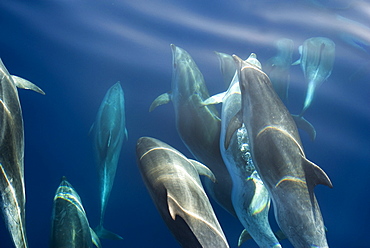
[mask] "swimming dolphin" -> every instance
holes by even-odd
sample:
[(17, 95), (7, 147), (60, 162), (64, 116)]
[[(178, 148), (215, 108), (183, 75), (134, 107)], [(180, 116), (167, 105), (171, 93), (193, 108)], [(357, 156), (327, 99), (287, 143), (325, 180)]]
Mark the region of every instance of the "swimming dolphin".
[(101, 247), (99, 239), (89, 225), (87, 217), (80, 198), (78, 194), (69, 182), (63, 177), (55, 195), (54, 200), (52, 216), (52, 223), (51, 234), (50, 247), (55, 248), (63, 248), (67, 247), (72, 248), (91, 248), (93, 243), (98, 247)]
[[(205, 101), (204, 104), (215, 103), (222, 102), (221, 121), (221, 125), (220, 150), (233, 182), (232, 193), (232, 203), (238, 218), (244, 227), (255, 241), (261, 247), (272, 247), (277, 248), (281, 246), (271, 229), (268, 219), (268, 213), (270, 205), (270, 199), (268, 191), (264, 186), (254, 166), (251, 156), (248, 134), (246, 128), (243, 126), (236, 131), (232, 136), (229, 147), (226, 149), (224, 145), (226, 132), (229, 121), (241, 110), (241, 94), (239, 84), (239, 79), (236, 72), (234, 77), (227, 91), (223, 93), (213, 96)], [(253, 52), (245, 62), (261, 69), (261, 65)]]
[(99, 185), (101, 201), (101, 208), (100, 223), (95, 229), (95, 231), (100, 238), (113, 239), (122, 239), (122, 237), (103, 228), (103, 222), (108, 200), (111, 192), (116, 172), (117, 165), (121, 150), (123, 141), (128, 136), (125, 123), (124, 94), (121, 86), (119, 82), (116, 82), (107, 92), (100, 106), (94, 123), (91, 130), (94, 134), (94, 146), (95, 154), (99, 176)]
[(231, 55), (225, 53), (215, 52), (219, 60), (220, 64), (220, 68), (223, 78), (223, 80), (227, 88), (228, 88), (236, 72), (236, 69), (234, 61)]
[(212, 207), (200, 181), (199, 174), (208, 176), (212, 181), (216, 180), (212, 172), (204, 165), (194, 160), (188, 159), (177, 150), (161, 141), (148, 137), (142, 137), (137, 141), (136, 150), (138, 165), (144, 182), (158, 210), (171, 232), (182, 246), (191, 248), (200, 247), (218, 248), (229, 247), (228, 243), (215, 215)]
[(302, 117), (305, 112), (311, 104), (314, 97), (315, 91), (331, 74), (333, 67), (335, 55), (335, 43), (328, 38), (322, 37), (315, 37), (305, 40), (304, 43), (299, 47), (299, 51), (301, 55), (300, 59), (292, 64), (300, 64), (303, 72), (308, 86), (305, 99), (303, 108), (299, 116)]
[(288, 111), (274, 90), (268, 76), (258, 68), (247, 63), (233, 55), (238, 68), (239, 83), (242, 96), (242, 110), (230, 121), (224, 144), (226, 148), (230, 145), (230, 139), (235, 130), (244, 124), (248, 132), (253, 162), (273, 201), (275, 217), (280, 228), (290, 241), (294, 247), (328, 247), (322, 216), (314, 192), (314, 187), (318, 184), (323, 184), (332, 187), (331, 181), (322, 169), (313, 163), (306, 159), (296, 125)]
[(206, 190), (222, 207), (235, 216), (235, 213), (231, 201), (231, 192), (232, 184), (230, 176), (221, 156), (219, 146), (220, 132), (221, 124), (218, 113), (215, 106), (203, 106), (202, 102), (210, 97), (205, 84), (203, 76), (191, 56), (183, 49), (171, 44), (173, 59), (172, 88), (172, 92), (163, 94), (156, 98), (150, 107), (150, 112), (159, 105), (167, 103), (172, 100), (175, 112), (176, 124), (177, 131), (185, 145), (194, 156), (198, 160), (209, 167), (216, 176), (218, 183), (214, 184), (206, 177), (204, 181)]
[(1, 207), (6, 224), (16, 248), (22, 248), (28, 247), (25, 226), (25, 196), (24, 173), (24, 134), (22, 114), (17, 88), (30, 89), (42, 94), (46, 94), (40, 88), (28, 81), (19, 77), (10, 75), (0, 58), (0, 179)]
[(275, 45), (277, 49), (277, 54), (273, 57), (267, 61), (266, 66), (264, 66), (264, 70), (269, 77), (274, 88), (274, 89), (279, 96), (283, 102), (286, 102), (288, 98), (288, 91), (290, 79), (290, 67), (292, 63), (292, 59), (294, 47), (294, 43), (291, 39), (283, 38), (276, 41)]

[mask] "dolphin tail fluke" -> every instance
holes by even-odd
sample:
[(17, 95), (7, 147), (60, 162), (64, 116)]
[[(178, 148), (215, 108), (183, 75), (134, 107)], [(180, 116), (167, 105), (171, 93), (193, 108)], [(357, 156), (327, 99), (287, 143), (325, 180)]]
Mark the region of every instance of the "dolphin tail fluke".
[(171, 98), (171, 93), (166, 93), (162, 94), (155, 99), (152, 103), (149, 109), (149, 112), (153, 111), (155, 108), (161, 105), (166, 104), (169, 102), (170, 102)]
[(98, 225), (94, 230), (96, 234), (99, 238), (115, 240), (121, 240), (124, 239), (120, 236), (112, 232), (105, 229), (102, 225)]
[(305, 131), (309, 136), (312, 141), (314, 141), (316, 137), (316, 131), (313, 125), (302, 116), (298, 115), (292, 115), (293, 119), (295, 122), (298, 128), (299, 128)]
[(11, 76), (15, 84), (18, 88), (29, 89), (41, 94), (45, 95), (45, 92), (37, 86), (29, 81), (20, 77), (12, 75)]

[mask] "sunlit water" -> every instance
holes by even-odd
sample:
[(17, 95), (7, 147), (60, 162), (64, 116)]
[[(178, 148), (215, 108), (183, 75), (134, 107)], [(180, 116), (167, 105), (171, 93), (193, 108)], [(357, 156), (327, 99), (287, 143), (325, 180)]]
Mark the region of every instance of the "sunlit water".
[[(256, 53), (262, 64), (277, 53), (273, 42), (281, 38), (291, 38), (294, 42), (293, 61), (299, 58), (298, 48), (308, 37), (323, 36), (332, 39), (336, 45), (336, 57), (332, 75), (318, 90), (312, 105), (304, 116), (316, 127), (317, 137), (313, 143), (303, 131), (301, 136), (307, 157), (324, 169), (333, 182), (334, 189), (318, 186), (315, 190), (328, 231), (327, 238), (330, 247), (369, 247), (368, 237), (370, 216), (369, 178), (370, 174), (370, 107), (370, 3), (366, 1), (308, 1), (248, 1), (161, 1), (157, 0), (113, 1), (19, 1), (1, 0), (0, 5), (0, 56), (10, 73), (26, 78), (46, 91), (46, 97), (23, 89), (19, 91), (25, 125), (25, 176), (27, 201), (26, 208), (27, 233), (30, 247), (48, 247), (53, 197), (63, 175), (79, 193), (92, 228), (98, 224), (99, 206), (96, 169), (89, 131), (105, 93), (115, 82), (120, 81), (125, 92), (127, 125), (129, 139), (124, 143), (114, 186), (108, 205), (105, 221), (106, 228), (124, 237), (123, 241), (102, 240), (103, 247), (174, 247), (179, 246), (161, 219), (143, 183), (136, 165), (135, 145), (138, 138), (145, 135), (161, 139), (191, 157), (175, 130), (174, 112), (171, 104), (161, 106), (149, 114), (148, 107), (157, 96), (169, 90), (172, 70), (171, 42), (189, 52), (204, 75), (210, 94), (215, 94), (225, 90), (215, 51), (238, 55), (245, 58), (252, 52)], [(297, 114), (302, 108), (306, 87), (301, 68), (295, 65), (291, 70), (288, 109)], [(238, 237), (243, 228), (240, 223), (213, 202), (216, 213), (231, 247), (236, 247)], [(0, 223), (0, 248), (13, 247), (5, 226)], [(251, 239), (243, 247), (257, 247)], [(291, 247), (289, 240), (281, 241), (282, 247)], [(278, 228), (271, 215), (271, 223), (274, 230)]]

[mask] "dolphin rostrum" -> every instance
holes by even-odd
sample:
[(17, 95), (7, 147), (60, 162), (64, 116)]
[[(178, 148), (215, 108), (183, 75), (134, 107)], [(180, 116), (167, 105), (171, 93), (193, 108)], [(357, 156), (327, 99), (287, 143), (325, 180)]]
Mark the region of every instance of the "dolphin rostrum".
[(125, 122), (124, 95), (122, 88), (119, 82), (116, 82), (107, 92), (99, 108), (96, 119), (91, 130), (94, 136), (94, 146), (95, 154), (99, 176), (99, 184), (101, 203), (101, 207), (100, 224), (94, 229), (100, 238), (113, 239), (123, 239), (120, 236), (103, 228), (103, 222), (108, 200), (111, 192), (116, 172), (118, 162), (124, 138), (127, 138), (127, 132)]
[(335, 43), (331, 39), (323, 37), (315, 37), (305, 40), (304, 43), (299, 47), (299, 51), (301, 55), (300, 59), (293, 64), (300, 64), (305, 78), (307, 82), (308, 86), (305, 99), (303, 108), (299, 116), (302, 116), (311, 104), (314, 97), (315, 91), (331, 74), (334, 62), (335, 54)]
[(177, 150), (161, 141), (148, 137), (142, 137), (137, 141), (136, 152), (138, 164), (143, 180), (150, 194), (153, 201), (166, 224), (179, 243), (184, 247), (194, 248), (199, 247), (220, 248), (229, 247), (225, 236), (214, 213), (213, 209), (205, 192), (200, 181), (199, 174), (205, 175), (213, 181), (216, 180), (212, 172), (204, 165), (194, 160), (188, 159)]
[[(205, 101), (204, 104), (215, 103), (222, 102), (221, 121), (221, 125), (220, 150), (233, 182), (232, 195), (232, 203), (238, 218), (244, 227), (255, 241), (261, 247), (272, 247), (277, 248), (281, 246), (271, 229), (268, 219), (268, 213), (270, 205), (270, 199), (268, 191), (264, 186), (254, 166), (251, 156), (248, 134), (246, 128), (243, 126), (236, 131), (232, 136), (229, 147), (226, 149), (224, 145), (227, 126), (229, 122), (241, 109), (241, 94), (239, 84), (239, 79), (236, 72), (234, 77), (227, 91), (213, 96)], [(245, 62), (261, 69), (261, 65), (253, 52)], [(244, 231), (242, 237), (238, 240), (242, 240), (245, 235)]]
[(91, 248), (93, 243), (97, 247), (101, 247), (99, 239), (89, 225), (87, 217), (80, 198), (78, 194), (72, 186), (63, 176), (61, 182), (55, 194), (53, 208), (50, 247), (55, 248), (63, 248), (67, 247), (72, 248)]
[(249, 135), (252, 158), (258, 173), (268, 190), (273, 202), (276, 221), (283, 232), (295, 247), (328, 247), (322, 216), (314, 192), (314, 187), (318, 184), (323, 184), (332, 187), (331, 181), (322, 169), (308, 160), (305, 156), (296, 125), (288, 111), (276, 93), (267, 75), (261, 70), (245, 62), (235, 55), (234, 56), (237, 68), (242, 99), (242, 110), (230, 121), (224, 145), (228, 148), (232, 134), (237, 128), (244, 124)]
[(231, 201), (231, 192), (232, 184), (230, 176), (221, 156), (219, 147), (219, 143), (221, 123), (215, 106), (202, 106), (203, 101), (210, 97), (202, 74), (195, 63), (191, 56), (183, 49), (171, 44), (173, 59), (172, 87), (172, 92), (163, 94), (156, 98), (150, 107), (150, 112), (159, 105), (167, 103), (171, 100), (175, 109), (176, 127), (179, 135), (186, 146), (196, 159), (209, 167), (216, 176), (218, 183), (214, 184), (206, 177), (204, 181), (206, 190), (222, 207), (235, 216), (235, 213)]
[(7, 227), (11, 235), (15, 247), (20, 248), (24, 248), (28, 247), (25, 226), (25, 196), (24, 173), (24, 134), (22, 114), (17, 88), (30, 89), (42, 94), (46, 94), (40, 88), (28, 81), (19, 77), (10, 75), (0, 58), (0, 150), (0, 180), (1, 206)]

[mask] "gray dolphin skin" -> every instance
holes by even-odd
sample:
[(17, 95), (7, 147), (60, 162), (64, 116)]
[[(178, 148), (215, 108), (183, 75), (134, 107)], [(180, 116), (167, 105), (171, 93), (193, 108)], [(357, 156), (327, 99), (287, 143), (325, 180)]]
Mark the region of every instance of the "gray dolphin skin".
[(46, 94), (40, 88), (28, 81), (19, 77), (10, 75), (0, 58), (0, 150), (0, 179), (1, 207), (6, 224), (12, 238), (15, 247), (20, 248), (28, 247), (25, 225), (25, 195), (24, 172), (24, 134), (22, 112), (17, 89), (18, 88), (30, 89), (42, 94)]
[(220, 68), (223, 78), (223, 80), (227, 88), (229, 87), (230, 83), (234, 77), (236, 70), (235, 63), (231, 55), (224, 53), (219, 52), (215, 52), (219, 60), (220, 64)]
[(176, 127), (179, 135), (186, 146), (196, 159), (209, 167), (217, 178), (218, 183), (214, 184), (206, 177), (204, 181), (206, 190), (214, 200), (230, 213), (235, 216), (231, 200), (231, 196), (232, 182), (230, 176), (221, 156), (219, 145), (221, 122), (215, 106), (202, 106), (203, 101), (210, 97), (205, 84), (203, 76), (191, 56), (183, 49), (171, 44), (173, 57), (172, 92), (163, 94), (156, 98), (150, 108), (150, 112), (159, 105), (167, 103), (171, 100), (175, 109)]
[[(241, 95), (238, 76), (236, 72), (228, 90), (224, 93), (218, 94), (206, 100), (205, 104), (210, 102), (215, 103), (222, 102), (221, 121), (221, 128), (220, 147), (221, 153), (232, 179), (233, 184), (232, 193), (232, 202), (238, 218), (250, 235), (260, 247), (272, 247), (277, 248), (281, 246), (271, 229), (268, 219), (268, 213), (270, 205), (270, 199), (268, 191), (264, 186), (263, 183), (254, 167), (249, 146), (249, 140), (247, 131), (244, 125), (240, 128), (232, 135), (229, 147), (226, 149), (224, 145), (226, 132), (229, 121), (241, 110)], [(261, 69), (261, 65), (253, 52), (245, 62)]]
[(284, 38), (277, 41), (275, 45), (277, 50), (277, 55), (268, 60), (266, 66), (264, 66), (264, 70), (269, 77), (274, 88), (276, 92), (279, 96), (283, 102), (286, 102), (288, 98), (288, 91), (290, 79), (290, 68), (292, 63), (292, 59), (294, 47), (294, 42), (290, 39)]
[(69, 182), (63, 177), (55, 195), (54, 200), (52, 216), (52, 222), (50, 246), (52, 248), (91, 248), (94, 243), (97, 247), (101, 247), (100, 242), (89, 225), (87, 217), (80, 198), (78, 194)]
[(120, 236), (105, 229), (103, 226), (104, 217), (108, 201), (114, 181), (118, 162), (123, 142), (124, 139), (128, 137), (125, 121), (124, 94), (120, 83), (116, 82), (107, 92), (100, 106), (94, 123), (91, 130), (93, 132), (95, 156), (96, 158), (99, 177), (99, 185), (101, 204), (100, 224), (95, 229), (95, 231), (100, 238), (113, 239), (123, 239)]
[(159, 140), (148, 137), (142, 137), (137, 141), (136, 152), (138, 164), (143, 180), (150, 194), (153, 201), (166, 224), (182, 247), (194, 248), (199, 247), (220, 248), (229, 247), (225, 236), (214, 213), (213, 209), (205, 192), (200, 181), (199, 174), (205, 175), (215, 182), (214, 174), (205, 166), (197, 161), (188, 159), (182, 154), (174, 148)]
[(276, 93), (267, 75), (259, 69), (245, 62), (235, 55), (233, 56), (237, 65), (242, 101), (242, 109), (230, 122), (226, 135), (225, 148), (229, 146), (231, 136), (237, 128), (244, 124), (248, 132), (253, 162), (273, 201), (275, 217), (280, 228), (290, 241), (294, 247), (328, 247), (322, 216), (314, 192), (314, 187), (318, 184), (323, 184), (332, 187), (330, 180), (323, 170), (313, 163), (306, 159), (296, 125), (288, 111)]
[(314, 97), (315, 91), (331, 74), (334, 62), (335, 56), (335, 43), (331, 39), (323, 37), (314, 37), (308, 39), (304, 41), (303, 45), (300, 46), (299, 49), (301, 55), (300, 59), (293, 64), (300, 64), (306, 80), (308, 86), (305, 99), (303, 108), (299, 116), (302, 116), (311, 104)]

